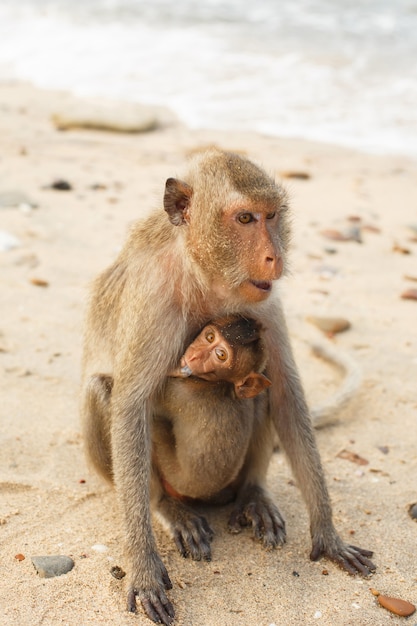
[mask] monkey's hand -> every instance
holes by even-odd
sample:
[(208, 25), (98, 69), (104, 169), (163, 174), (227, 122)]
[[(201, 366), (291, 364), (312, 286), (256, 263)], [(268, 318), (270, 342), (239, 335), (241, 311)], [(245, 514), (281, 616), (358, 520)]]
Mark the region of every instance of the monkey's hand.
[(347, 544), (341, 540), (334, 529), (330, 531), (312, 537), (313, 544), (310, 559), (314, 561), (318, 560), (322, 555), (333, 561), (350, 574), (355, 575), (358, 573), (365, 577), (370, 576), (376, 567), (370, 559), (374, 552), (362, 548)]
[(240, 533), (243, 527), (252, 526), (254, 538), (262, 542), (265, 549), (273, 549), (283, 544), (286, 539), (285, 522), (278, 509), (264, 489), (257, 485), (250, 485), (245, 487), (239, 495), (237, 503), (229, 518), (228, 529), (230, 533)]
[[(158, 555), (155, 553), (151, 556), (154, 562), (152, 567), (148, 566), (147, 571), (147, 582), (143, 581), (143, 576), (136, 578), (134, 576), (129, 588), (127, 602), (127, 610), (134, 613), (136, 612), (136, 597), (139, 599), (146, 614), (150, 619), (156, 623), (161, 623), (167, 626), (172, 624), (175, 614), (173, 606), (165, 594), (165, 589), (172, 589), (172, 584), (166, 569)], [(150, 572), (156, 572), (156, 577), (150, 576)]]
[(214, 534), (206, 519), (187, 506), (182, 502), (170, 496), (166, 496), (158, 503), (158, 514), (163, 518), (165, 523), (169, 528), (176, 546), (180, 554), (186, 559), (189, 555), (193, 560), (200, 561), (211, 561), (211, 544)]

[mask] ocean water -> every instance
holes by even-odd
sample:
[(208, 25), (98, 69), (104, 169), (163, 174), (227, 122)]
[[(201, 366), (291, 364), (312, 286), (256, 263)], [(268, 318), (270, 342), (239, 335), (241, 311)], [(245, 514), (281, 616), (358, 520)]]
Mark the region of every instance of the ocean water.
[(349, 146), (376, 153), (397, 153), (417, 156), (417, 0), (193, 0), (0, 0), (0, 80), (23, 79), (45, 88), (65, 89), (84, 96), (101, 96), (169, 106), (189, 127), (234, 130), (252, 130), (271, 135), (305, 138)]

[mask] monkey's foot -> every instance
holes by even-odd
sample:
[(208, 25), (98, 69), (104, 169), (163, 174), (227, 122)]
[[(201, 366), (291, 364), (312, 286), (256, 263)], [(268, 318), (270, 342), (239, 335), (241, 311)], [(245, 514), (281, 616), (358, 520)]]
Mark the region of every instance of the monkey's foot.
[(142, 588), (139, 584), (132, 583), (129, 588), (127, 600), (127, 608), (129, 612), (136, 613), (137, 608), (136, 603), (137, 596), (147, 616), (156, 623), (161, 623), (166, 626), (170, 626), (174, 620), (175, 614), (173, 606), (165, 594), (165, 589), (172, 589), (172, 584), (166, 569), (159, 557), (155, 553), (154, 557), (157, 561), (157, 571), (159, 568), (159, 585), (156, 581), (152, 586), (149, 584)]
[(260, 486), (253, 485), (244, 488), (239, 495), (237, 503), (229, 518), (228, 529), (230, 533), (238, 533), (246, 526), (252, 526), (254, 538), (262, 542), (265, 549), (273, 549), (283, 544), (286, 539), (285, 522), (276, 506), (268, 495)]
[(161, 520), (163, 524), (169, 531), (181, 556), (185, 558), (190, 557), (194, 560), (199, 561), (203, 560), (206, 561), (211, 561), (211, 545), (214, 535), (213, 531), (204, 517), (196, 513), (193, 509), (182, 502), (166, 495), (159, 503), (157, 510), (157, 515)]
[(213, 539), (214, 533), (207, 521), (203, 516), (191, 512), (180, 520), (176, 520), (173, 530), (174, 537), (174, 541), (180, 554), (185, 558), (189, 556), (194, 560), (198, 561), (202, 560), (211, 561), (211, 543)]
[(322, 556), (327, 557), (349, 573), (353, 575), (360, 574), (365, 577), (370, 576), (376, 569), (376, 567), (369, 557), (372, 557), (373, 552), (365, 549), (344, 543), (340, 538), (336, 535), (331, 542), (325, 541), (322, 539), (313, 539), (313, 547), (309, 558), (314, 561), (318, 560)]

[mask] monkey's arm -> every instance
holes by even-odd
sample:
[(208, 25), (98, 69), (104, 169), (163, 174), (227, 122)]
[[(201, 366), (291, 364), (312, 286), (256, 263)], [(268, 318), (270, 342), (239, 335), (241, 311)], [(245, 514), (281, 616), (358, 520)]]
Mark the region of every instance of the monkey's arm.
[(130, 580), (128, 596), (128, 611), (136, 612), (136, 596), (138, 597), (147, 615), (154, 621), (170, 624), (174, 614), (172, 606), (167, 597), (164, 590), (172, 587), (167, 571), (158, 554), (151, 526), (149, 500), (150, 498), (148, 480), (150, 473), (149, 451), (150, 447), (149, 434), (150, 408), (148, 402), (129, 402), (119, 391), (117, 382), (115, 382), (112, 399), (113, 415), (112, 442), (113, 476), (125, 522), (127, 551), (130, 562)]
[[(144, 316), (142, 303), (132, 296), (121, 301), (121, 314), (115, 343), (120, 347), (116, 356), (113, 375), (114, 379), (112, 394), (112, 452), (114, 481), (124, 518), (127, 538), (127, 551), (130, 562), (130, 581), (128, 597), (128, 609), (134, 613), (136, 606), (135, 596), (139, 599), (148, 616), (154, 621), (170, 624), (174, 615), (173, 608), (164, 591), (172, 587), (169, 577), (157, 551), (150, 518), (150, 429), (152, 414), (152, 398), (156, 390), (182, 350), (183, 336), (171, 312), (161, 310), (156, 321)], [(132, 324), (132, 319), (140, 319), (140, 325)], [(169, 350), (166, 345), (166, 335), (170, 337)], [(159, 328), (164, 328), (164, 333), (158, 332)]]
[(345, 544), (340, 538), (333, 525), (330, 500), (310, 417), (303, 390), (292, 353), (285, 321), (279, 301), (275, 299), (266, 310), (267, 314), (264, 323), (267, 328), (266, 337), (269, 358), (267, 372), (272, 384), (269, 391), (271, 416), (281, 443), (286, 454), (309, 511), (312, 546), (311, 559), (316, 560), (323, 554), (351, 573), (360, 573), (366, 577), (375, 567), (368, 557), (373, 556), (370, 551)]

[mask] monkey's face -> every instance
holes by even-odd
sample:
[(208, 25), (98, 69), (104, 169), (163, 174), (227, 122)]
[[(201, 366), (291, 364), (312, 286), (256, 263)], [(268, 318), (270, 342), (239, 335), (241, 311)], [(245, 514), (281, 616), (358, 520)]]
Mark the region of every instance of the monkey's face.
[(237, 155), (213, 151), (196, 158), (187, 182), (168, 178), (164, 200), (164, 206), (172, 224), (185, 229), (186, 250), (205, 276), (212, 295), (238, 306), (260, 302), (268, 298), (272, 289), (272, 283), (280, 277), (284, 270), (284, 255), (288, 246), (289, 228), (287, 216), (287, 193), (260, 169), (249, 161)]
[(181, 360), (181, 370), (184, 375), (191, 375), (208, 380), (226, 380), (232, 382), (234, 377), (234, 351), (232, 347), (216, 326), (209, 324), (203, 330), (191, 344), (186, 351)]
[(227, 208), (222, 215), (222, 229), (229, 242), (231, 262), (230, 273), (232, 285), (236, 285), (236, 289), (239, 295), (245, 302), (254, 303), (264, 301), (271, 293), (273, 281), (279, 279), (284, 270), (283, 251), (280, 241), (279, 232), (280, 209), (270, 205), (250, 203), (239, 204)]

